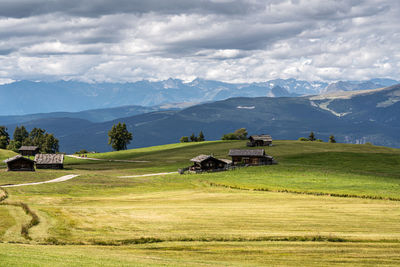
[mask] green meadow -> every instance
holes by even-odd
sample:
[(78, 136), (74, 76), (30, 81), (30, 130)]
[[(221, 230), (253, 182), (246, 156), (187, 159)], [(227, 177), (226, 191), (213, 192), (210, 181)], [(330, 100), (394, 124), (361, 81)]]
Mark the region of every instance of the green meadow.
[[(64, 170), (38, 170), (34, 173), (6, 172), (4, 163), (0, 163), (0, 185), (45, 181), (69, 174), (78, 174), (76, 178), (64, 182), (9, 188), (0, 192), (0, 265), (9, 266), (200, 266), (204, 265), (241, 266), (273, 265), (278, 266), (324, 266), (329, 265), (398, 266), (400, 261), (400, 150), (370, 145), (357, 145), (291, 141), (274, 141), (274, 146), (265, 148), (267, 153), (275, 157), (279, 164), (271, 166), (246, 167), (224, 172), (180, 175), (176, 173), (156, 176), (138, 176), (144, 174), (173, 172), (190, 164), (190, 159), (200, 154), (212, 154), (217, 157), (228, 158), (228, 150), (234, 148), (245, 148), (245, 141), (217, 141), (211, 142), (174, 144), (116, 152), (92, 154), (87, 155), (100, 160), (79, 159), (66, 157)], [(0, 150), (0, 160), (13, 156), (12, 152)], [(36, 216), (40, 222), (32, 226), (32, 216)], [(23, 209), (19, 202), (28, 206), (29, 212)], [(27, 234), (21, 234), (21, 229), (27, 226)]]

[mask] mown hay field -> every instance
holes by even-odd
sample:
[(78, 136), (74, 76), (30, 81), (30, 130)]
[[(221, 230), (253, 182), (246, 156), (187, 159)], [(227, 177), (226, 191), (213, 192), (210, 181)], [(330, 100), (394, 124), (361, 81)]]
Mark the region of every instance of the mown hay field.
[[(175, 171), (190, 164), (189, 159), (200, 154), (210, 154), (226, 159), (229, 148), (245, 148), (244, 141), (185, 143), (108, 153), (88, 155), (103, 160), (97, 161), (82, 159), (66, 158), (65, 170), (40, 170), (34, 173), (13, 173), (0, 171), (0, 185), (43, 181), (69, 174), (80, 174), (75, 178), (66, 182), (13, 188), (7, 188), (8, 196), (0, 206), (0, 257), (7, 266), (32, 265), (43, 266), (100, 265), (104, 266), (143, 265), (191, 266), (206, 265), (250, 266), (259, 265), (378, 265), (400, 265), (400, 150), (368, 145), (355, 145), (284, 141), (276, 141), (272, 147), (266, 147), (267, 153), (278, 159), (279, 165), (241, 168), (233, 171), (205, 174), (169, 175), (122, 178), (142, 174)], [(29, 229), (29, 239), (21, 235), (21, 226), (28, 223), (32, 218), (19, 207), (7, 204), (24, 202), (39, 218), (41, 223)]]

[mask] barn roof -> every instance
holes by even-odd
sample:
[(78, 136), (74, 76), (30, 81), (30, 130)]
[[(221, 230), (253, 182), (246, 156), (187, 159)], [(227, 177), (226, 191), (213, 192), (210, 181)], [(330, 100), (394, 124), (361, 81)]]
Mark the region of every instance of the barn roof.
[(232, 164), (232, 160), (226, 159), (218, 159), (221, 161), (225, 162), (227, 164)]
[(250, 139), (257, 140), (268, 141), (272, 141), (272, 137), (270, 135), (266, 135), (262, 134), (264, 135), (253, 135), (248, 138)]
[(192, 162), (196, 162), (198, 163), (203, 162), (203, 161), (208, 159), (212, 157), (211, 155), (206, 155), (202, 154), (197, 156), (196, 157), (191, 159)]
[(192, 162), (200, 163), (208, 159), (212, 158), (218, 161), (219, 161), (223, 162), (227, 164), (231, 164), (232, 162), (231, 160), (225, 159), (220, 159), (216, 158), (211, 155), (206, 155), (202, 154), (196, 157), (191, 159)]
[(38, 149), (38, 147), (36, 146), (21, 146), (19, 149), (19, 151), (34, 151)]
[(13, 162), (14, 161), (19, 159), (23, 159), (29, 161), (34, 162), (33, 160), (26, 158), (20, 155), (17, 155), (13, 157), (3, 161), (5, 163)]
[(264, 149), (249, 149), (245, 150), (237, 149), (231, 149), (229, 152), (229, 156), (265, 156), (265, 152)]
[(36, 164), (63, 164), (64, 155), (62, 154), (36, 154), (35, 159)]

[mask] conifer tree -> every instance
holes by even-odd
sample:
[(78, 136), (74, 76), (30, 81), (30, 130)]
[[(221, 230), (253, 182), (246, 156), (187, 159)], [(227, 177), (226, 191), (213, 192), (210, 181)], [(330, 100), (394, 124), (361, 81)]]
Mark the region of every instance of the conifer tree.
[(204, 141), (205, 141), (205, 139), (204, 135), (202, 131), (200, 131), (197, 141), (201, 142)]
[(309, 140), (311, 141), (315, 141), (316, 139), (314, 133), (315, 132), (311, 132), (309, 136)]

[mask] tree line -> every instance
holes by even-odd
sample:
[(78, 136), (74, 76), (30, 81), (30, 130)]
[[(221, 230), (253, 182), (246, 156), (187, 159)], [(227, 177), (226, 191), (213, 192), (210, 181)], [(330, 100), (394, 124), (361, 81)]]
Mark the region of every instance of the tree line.
[(193, 132), (192, 134), (189, 138), (189, 136), (183, 136), (180, 138), (180, 142), (182, 143), (189, 142), (200, 142), (205, 141), (205, 137), (202, 131), (201, 130), (198, 136), (196, 136)]
[[(315, 132), (311, 131), (308, 138), (302, 137), (301, 137), (297, 140), (302, 141), (310, 141), (323, 142), (323, 140), (319, 139), (316, 138), (314, 133)], [(330, 135), (329, 140), (328, 142), (331, 143), (336, 143), (335, 137), (332, 135)]]
[(40, 153), (55, 153), (59, 151), (59, 140), (52, 134), (46, 132), (46, 130), (39, 128), (33, 128), (29, 133), (24, 126), (17, 126), (14, 131), (13, 135), (13, 139), (11, 139), (6, 127), (4, 126), (0, 126), (0, 149), (6, 149), (18, 152), (21, 146), (38, 146)]

